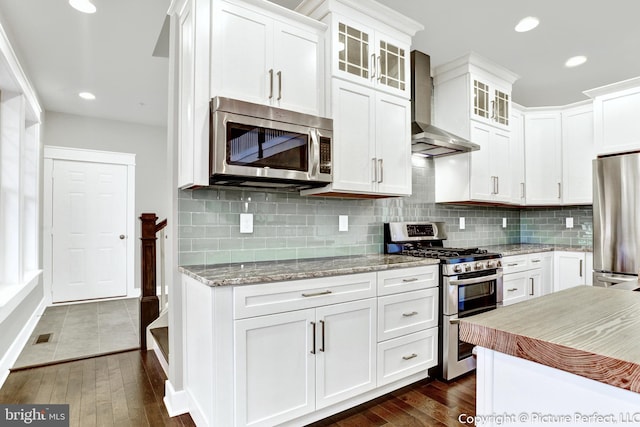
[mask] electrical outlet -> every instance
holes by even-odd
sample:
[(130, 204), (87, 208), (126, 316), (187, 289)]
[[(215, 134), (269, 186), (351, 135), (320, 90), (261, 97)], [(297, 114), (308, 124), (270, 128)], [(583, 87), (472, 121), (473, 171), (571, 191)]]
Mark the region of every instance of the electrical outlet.
[(502, 226), (503, 228), (507, 228), (507, 218), (503, 218), (502, 221)]
[(343, 231), (344, 232), (348, 231), (348, 216), (346, 215), (339, 215), (339, 231)]
[(459, 228), (460, 230), (464, 230), (466, 226), (466, 224), (465, 217), (460, 217), (459, 220)]
[(567, 217), (566, 220), (566, 228), (573, 228), (574, 226), (574, 222), (573, 217)]
[(253, 214), (247, 213), (243, 213), (245, 214), (240, 214), (240, 233), (253, 233)]

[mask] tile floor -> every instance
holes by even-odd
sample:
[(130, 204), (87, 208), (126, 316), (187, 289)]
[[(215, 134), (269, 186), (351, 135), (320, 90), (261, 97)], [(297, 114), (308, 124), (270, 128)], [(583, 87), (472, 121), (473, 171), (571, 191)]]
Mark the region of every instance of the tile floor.
[[(115, 300), (47, 307), (28, 342), (18, 358), (12, 369), (22, 368), (67, 360), (71, 360), (119, 351), (139, 348), (139, 299), (134, 299)], [(35, 344), (38, 335), (52, 333), (50, 340), (46, 343)]]

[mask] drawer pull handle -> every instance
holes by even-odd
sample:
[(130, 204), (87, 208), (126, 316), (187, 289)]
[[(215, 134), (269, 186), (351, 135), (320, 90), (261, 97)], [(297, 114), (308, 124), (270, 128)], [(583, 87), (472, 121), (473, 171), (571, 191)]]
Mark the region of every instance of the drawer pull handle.
[(403, 279), (402, 281), (405, 283), (413, 282), (418, 281), (418, 278), (410, 278), (408, 279)]
[(415, 353), (412, 354), (408, 356), (403, 356), (402, 358), (405, 360), (409, 360), (417, 357), (418, 355)]
[(416, 311), (412, 311), (414, 312), (407, 313), (403, 313), (402, 316), (405, 317), (409, 317), (417, 315), (419, 313)]
[(515, 288), (511, 288), (506, 290), (509, 292), (517, 291), (519, 289)]
[(519, 264), (517, 263), (510, 263), (512, 264), (507, 264), (508, 268), (509, 267), (517, 266)]
[(327, 295), (332, 293), (332, 291), (328, 290), (325, 291), (313, 293), (303, 293), (302, 296), (305, 297), (312, 297), (316, 296)]
[(534, 263), (538, 263), (542, 261), (538, 259), (537, 259), (535, 259), (530, 262)]

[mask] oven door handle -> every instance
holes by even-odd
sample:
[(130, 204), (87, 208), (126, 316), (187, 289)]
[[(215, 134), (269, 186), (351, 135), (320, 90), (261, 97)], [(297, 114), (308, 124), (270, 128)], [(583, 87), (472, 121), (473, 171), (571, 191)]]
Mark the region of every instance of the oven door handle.
[(502, 277), (503, 275), (502, 271), (500, 271), (495, 274), (488, 276), (477, 277), (468, 279), (454, 280), (448, 281), (449, 285), (457, 286), (461, 286), (480, 283), (489, 281), (496, 280)]

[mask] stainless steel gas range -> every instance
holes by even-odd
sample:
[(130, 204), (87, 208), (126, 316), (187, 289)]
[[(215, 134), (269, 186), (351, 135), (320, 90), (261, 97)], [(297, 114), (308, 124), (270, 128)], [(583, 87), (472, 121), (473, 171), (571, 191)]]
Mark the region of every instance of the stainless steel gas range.
[(436, 258), (440, 260), (440, 323), (439, 344), (441, 376), (444, 380), (449, 381), (476, 368), (476, 361), (472, 354), (473, 346), (459, 339), (459, 319), (468, 316), (495, 309), (502, 304), (503, 294), (501, 255), (477, 248), (458, 248), (444, 247), (444, 242), (447, 238), (445, 224), (441, 222), (393, 222), (384, 224), (384, 235), (385, 253), (402, 254), (410, 256)]

